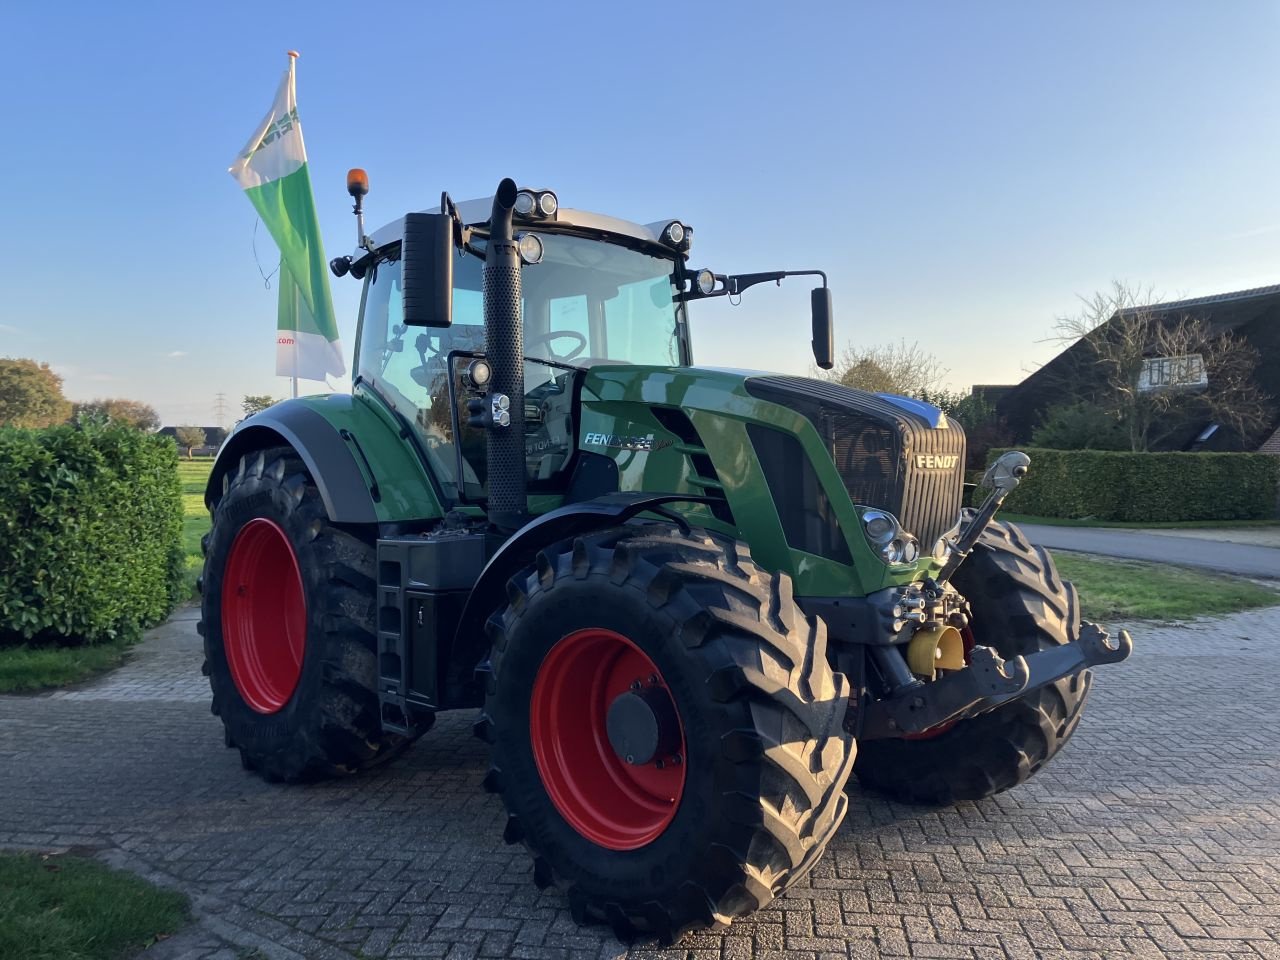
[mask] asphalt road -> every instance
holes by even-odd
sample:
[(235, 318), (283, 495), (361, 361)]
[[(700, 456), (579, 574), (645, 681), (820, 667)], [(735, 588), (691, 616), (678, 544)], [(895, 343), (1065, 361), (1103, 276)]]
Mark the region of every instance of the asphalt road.
[(1075, 551), (1113, 557), (1161, 562), (1205, 568), (1238, 575), (1280, 579), (1280, 548), (1211, 540), (1201, 536), (1177, 536), (1174, 531), (1153, 534), (1123, 529), (1066, 527), (1018, 524), (1032, 541), (1049, 548)]

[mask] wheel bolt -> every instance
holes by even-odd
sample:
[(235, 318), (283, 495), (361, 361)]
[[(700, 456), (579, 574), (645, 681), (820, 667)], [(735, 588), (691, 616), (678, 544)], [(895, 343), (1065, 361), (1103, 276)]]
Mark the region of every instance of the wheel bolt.
[(649, 678), (649, 683), (652, 685), (658, 685), (660, 681), (658, 676), (655, 674), (651, 674)]
[(682, 758), (678, 753), (670, 758), (670, 763), (674, 766), (680, 765), (682, 761)]
[(633, 680), (629, 688), (633, 691), (639, 691), (642, 685), (640, 680)]

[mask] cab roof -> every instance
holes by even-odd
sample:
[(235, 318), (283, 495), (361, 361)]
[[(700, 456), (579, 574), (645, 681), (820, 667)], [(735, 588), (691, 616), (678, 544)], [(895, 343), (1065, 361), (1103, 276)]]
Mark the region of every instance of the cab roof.
[[(533, 227), (548, 223), (566, 224), (577, 227), (605, 232), (663, 246), (661, 232), (676, 218), (670, 218), (643, 225), (602, 214), (560, 207), (553, 220), (515, 218), (517, 224)], [(462, 221), (469, 226), (487, 224), (492, 210), (493, 198), (489, 196), (455, 203)], [(403, 236), (404, 218), (400, 217), (376, 230), (370, 238), (375, 249), (400, 241)], [(364, 248), (357, 248), (352, 258), (357, 260), (368, 254)], [(441, 212), (438, 206), (421, 212), (437, 214)]]

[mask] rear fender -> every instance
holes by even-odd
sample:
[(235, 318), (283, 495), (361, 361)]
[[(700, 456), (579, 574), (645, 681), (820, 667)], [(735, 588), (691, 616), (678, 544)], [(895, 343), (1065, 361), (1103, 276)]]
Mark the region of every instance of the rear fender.
[(242, 457), (255, 451), (287, 445), (301, 457), (318, 489), (331, 523), (369, 524), (433, 519), (443, 514), (432, 481), (396, 429), (363, 398), (337, 394), (329, 397), (296, 399), (280, 403), (240, 422), (220, 449), (205, 492), (205, 504), (211, 511), (222, 496), (224, 477), (236, 470)]

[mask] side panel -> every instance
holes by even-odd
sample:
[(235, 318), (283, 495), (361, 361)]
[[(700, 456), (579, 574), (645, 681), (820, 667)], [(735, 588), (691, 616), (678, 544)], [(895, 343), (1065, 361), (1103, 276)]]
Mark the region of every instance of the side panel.
[(337, 394), (284, 401), (239, 423), (220, 450), (206, 490), (205, 503), (211, 510), (221, 495), (224, 474), (237, 468), (240, 457), (257, 450), (283, 445), (293, 447), (306, 464), (319, 489), (330, 520), (342, 523), (382, 523), (430, 520), (443, 516), (442, 502), (408, 437), (403, 436), (398, 424), (378, 400), (358, 387), (355, 395)]

